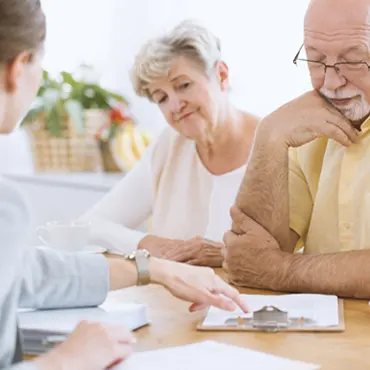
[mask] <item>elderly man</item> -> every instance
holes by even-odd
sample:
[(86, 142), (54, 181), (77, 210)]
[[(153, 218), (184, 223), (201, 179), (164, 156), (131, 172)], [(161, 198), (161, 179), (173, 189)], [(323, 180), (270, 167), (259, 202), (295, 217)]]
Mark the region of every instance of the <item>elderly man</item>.
[[(287, 104), (263, 119), (256, 134), (254, 146), (247, 171), (231, 213), (233, 221), (232, 230), (225, 234), (226, 260), (230, 281), (240, 285), (283, 291), (334, 294), (346, 297), (370, 298), (370, 117), (370, 0), (312, 0), (305, 17), (305, 27), (304, 48), (307, 54), (305, 58), (298, 53), (293, 62), (308, 66), (314, 90)], [(304, 254), (294, 253), (300, 241), (304, 246)]]

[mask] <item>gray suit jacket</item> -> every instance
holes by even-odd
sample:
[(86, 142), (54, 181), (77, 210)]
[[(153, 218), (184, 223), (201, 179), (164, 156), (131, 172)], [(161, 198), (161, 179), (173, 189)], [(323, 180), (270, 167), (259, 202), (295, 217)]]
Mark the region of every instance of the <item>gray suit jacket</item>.
[(51, 251), (24, 247), (23, 237), (26, 233), (29, 223), (26, 203), (13, 184), (0, 178), (0, 370), (33, 370), (37, 368), (31, 363), (24, 362), (11, 366), (14, 355), (16, 344), (17, 307), (34, 308), (51, 308), (93, 306), (100, 304), (104, 301), (109, 287), (109, 274), (107, 261), (103, 256), (93, 255), (67, 255)]

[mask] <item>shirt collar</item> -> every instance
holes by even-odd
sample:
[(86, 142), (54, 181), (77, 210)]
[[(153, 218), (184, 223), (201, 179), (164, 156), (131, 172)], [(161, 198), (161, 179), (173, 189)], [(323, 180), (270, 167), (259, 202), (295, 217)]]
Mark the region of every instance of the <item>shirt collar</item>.
[(370, 116), (362, 123), (361, 128), (361, 133), (362, 133), (366, 132), (370, 130)]

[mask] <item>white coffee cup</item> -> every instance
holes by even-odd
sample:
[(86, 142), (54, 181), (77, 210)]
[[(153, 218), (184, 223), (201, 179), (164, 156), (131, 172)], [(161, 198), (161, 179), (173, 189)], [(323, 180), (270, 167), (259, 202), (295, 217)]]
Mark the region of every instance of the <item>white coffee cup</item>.
[(53, 248), (69, 251), (79, 251), (83, 249), (88, 245), (90, 228), (90, 222), (86, 221), (77, 220), (75, 221), (55, 221), (47, 222), (45, 226), (42, 226), (37, 229), (37, 236), (43, 243)]

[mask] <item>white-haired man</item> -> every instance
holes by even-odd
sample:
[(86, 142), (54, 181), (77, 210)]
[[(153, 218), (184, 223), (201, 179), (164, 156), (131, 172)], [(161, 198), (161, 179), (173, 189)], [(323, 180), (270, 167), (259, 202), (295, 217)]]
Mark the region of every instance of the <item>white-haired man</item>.
[[(305, 59), (298, 53), (293, 62), (308, 66), (314, 90), (285, 105), (265, 118), (261, 123), (257, 133), (248, 168), (232, 211), (233, 229), (224, 235), (227, 248), (226, 259), (231, 281), (237, 284), (293, 292), (310, 292), (332, 294), (349, 297), (370, 298), (370, 229), (369, 225), (370, 207), (370, 120), (369, 116), (370, 110), (370, 0), (312, 0), (305, 17), (304, 39)], [(305, 254), (294, 253), (300, 239), (304, 242)]]

